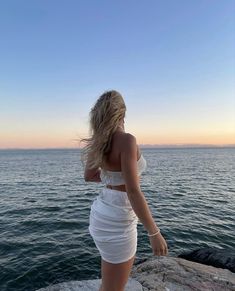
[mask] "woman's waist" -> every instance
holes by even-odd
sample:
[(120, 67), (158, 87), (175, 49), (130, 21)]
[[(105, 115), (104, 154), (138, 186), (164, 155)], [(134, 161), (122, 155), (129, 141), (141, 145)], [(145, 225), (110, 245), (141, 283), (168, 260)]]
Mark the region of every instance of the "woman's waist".
[(123, 185), (113, 185), (107, 184), (105, 187), (112, 190), (118, 190), (116, 191), (126, 192), (126, 187), (123, 183)]
[(97, 195), (97, 199), (104, 203), (109, 205), (123, 208), (132, 209), (127, 193), (127, 192), (122, 191), (114, 189), (110, 189), (106, 187), (104, 187), (100, 192), (98, 196)]

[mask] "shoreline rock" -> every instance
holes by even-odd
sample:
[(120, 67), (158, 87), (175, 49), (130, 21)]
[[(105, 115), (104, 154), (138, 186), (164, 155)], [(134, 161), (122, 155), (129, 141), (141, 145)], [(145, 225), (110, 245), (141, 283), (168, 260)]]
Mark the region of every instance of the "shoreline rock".
[(186, 259), (190, 261), (196, 262), (207, 265), (213, 266), (219, 268), (227, 269), (235, 273), (235, 254), (234, 254), (231, 249), (231, 253), (227, 253), (230, 251), (228, 250), (215, 248), (208, 247), (204, 248), (200, 248), (189, 252), (185, 252), (177, 256), (180, 258)]
[[(38, 289), (37, 291), (98, 291), (101, 284), (101, 279), (97, 279), (93, 280), (72, 281), (60, 283), (43, 288)], [(127, 283), (126, 286), (125, 291), (141, 291), (143, 290), (141, 284), (134, 279), (133, 278), (129, 278)]]
[(155, 290), (162, 291), (193, 291), (235, 291), (235, 274), (228, 270), (202, 264), (175, 257), (165, 256), (160, 257), (153, 257), (137, 265), (133, 266), (130, 276), (142, 284), (143, 288), (143, 291)]
[[(158, 257), (154, 256), (146, 259), (137, 260), (133, 266), (125, 291), (193, 291), (235, 291), (235, 273), (234, 273), (227, 269), (218, 268), (191, 261), (177, 257), (166, 256)], [(101, 283), (101, 279), (92, 280), (70, 281), (49, 286), (45, 288), (38, 289), (37, 291), (98, 291), (99, 287)]]

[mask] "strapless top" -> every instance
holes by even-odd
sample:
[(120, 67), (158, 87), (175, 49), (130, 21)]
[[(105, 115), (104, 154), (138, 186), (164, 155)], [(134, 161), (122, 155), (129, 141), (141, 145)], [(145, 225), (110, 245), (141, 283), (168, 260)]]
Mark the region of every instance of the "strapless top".
[[(125, 185), (124, 176), (123, 178), (122, 172), (118, 171), (110, 171), (101, 169), (101, 171), (100, 175), (101, 181), (107, 185), (117, 186), (120, 185)], [(137, 162), (138, 176), (139, 176), (145, 171), (147, 164), (142, 154), (141, 155), (138, 161)]]

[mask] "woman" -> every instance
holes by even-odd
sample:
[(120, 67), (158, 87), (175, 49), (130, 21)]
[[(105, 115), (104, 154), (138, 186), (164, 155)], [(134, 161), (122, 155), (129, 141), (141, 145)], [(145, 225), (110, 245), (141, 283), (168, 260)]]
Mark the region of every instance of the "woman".
[(102, 283), (99, 291), (123, 291), (128, 279), (134, 261), (137, 248), (137, 227), (138, 219), (142, 222), (148, 233), (154, 255), (160, 256), (168, 254), (167, 244), (153, 218), (144, 196), (140, 189), (139, 178), (146, 166), (146, 162), (137, 145), (135, 137), (129, 133), (126, 133), (124, 127), (124, 120), (126, 109), (124, 101), (120, 93), (114, 90), (103, 92), (90, 112), (90, 121), (91, 137), (84, 140), (86, 143), (84, 150), (86, 165), (84, 175), (85, 181), (98, 182), (102, 182), (106, 185), (93, 202), (91, 206), (89, 221), (89, 231), (101, 255), (101, 271)]

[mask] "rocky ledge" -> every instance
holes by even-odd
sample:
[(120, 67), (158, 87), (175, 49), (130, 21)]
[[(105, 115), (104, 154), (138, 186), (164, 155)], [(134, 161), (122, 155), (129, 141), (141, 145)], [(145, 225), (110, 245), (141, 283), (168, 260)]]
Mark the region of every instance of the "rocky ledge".
[[(193, 291), (235, 291), (235, 274), (229, 270), (206, 265), (199, 263), (190, 261), (180, 258), (167, 256), (165, 257), (154, 257), (137, 262), (133, 267), (125, 291), (154, 291)], [(95, 280), (73, 281), (61, 283), (37, 290), (39, 291), (98, 291), (102, 279), (97, 279)]]
[[(45, 288), (38, 289), (37, 291), (98, 291), (101, 284), (101, 279), (96, 279), (94, 280), (72, 281), (61, 283), (49, 286)], [(132, 278), (129, 278), (128, 282), (126, 285), (125, 291), (141, 291), (143, 290), (141, 284)]]
[(190, 261), (180, 258), (171, 257), (165, 256), (167, 257), (155, 257), (148, 259), (145, 261), (133, 266), (131, 277), (135, 279), (142, 284), (143, 291), (154, 290), (163, 291), (210, 291), (235, 291), (235, 274), (229, 270), (206, 265)]

